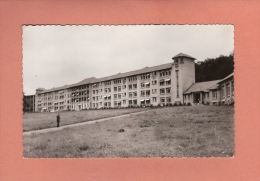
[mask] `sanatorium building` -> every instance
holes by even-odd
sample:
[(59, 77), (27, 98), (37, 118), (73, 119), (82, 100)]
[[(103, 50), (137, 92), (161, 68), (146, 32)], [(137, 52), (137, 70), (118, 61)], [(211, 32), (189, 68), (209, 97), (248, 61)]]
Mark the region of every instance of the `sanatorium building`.
[(69, 110), (98, 109), (114, 107), (127, 107), (146, 106), (151, 105), (156, 106), (161, 105), (190, 103), (191, 105), (198, 104), (210, 104), (219, 103), (230, 104), (234, 102), (234, 85), (233, 74), (230, 75), (222, 80), (195, 83), (195, 58), (185, 54), (181, 53), (172, 58), (173, 62), (156, 66), (143, 68), (138, 70), (122, 73), (101, 78), (95, 78), (93, 77), (85, 79), (75, 84), (49, 89), (40, 88), (36, 89), (34, 105), (34, 112), (51, 112)]

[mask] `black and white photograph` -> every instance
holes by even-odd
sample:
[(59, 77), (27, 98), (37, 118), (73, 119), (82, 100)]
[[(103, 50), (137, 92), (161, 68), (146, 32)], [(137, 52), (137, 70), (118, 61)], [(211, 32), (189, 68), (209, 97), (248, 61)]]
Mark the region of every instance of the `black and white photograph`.
[(215, 25), (64, 25), (24, 25), (22, 38), (23, 72), (23, 158), (132, 158), (215, 157), (233, 157), (235, 152), (234, 137), (234, 110), (235, 100), (234, 63), (234, 25)]

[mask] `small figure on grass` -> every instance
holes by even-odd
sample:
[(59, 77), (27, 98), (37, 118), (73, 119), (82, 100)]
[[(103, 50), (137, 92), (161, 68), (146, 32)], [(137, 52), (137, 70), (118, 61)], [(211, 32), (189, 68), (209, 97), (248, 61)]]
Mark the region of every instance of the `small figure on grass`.
[(56, 118), (57, 118), (57, 127), (59, 127), (60, 119), (60, 117), (59, 112)]

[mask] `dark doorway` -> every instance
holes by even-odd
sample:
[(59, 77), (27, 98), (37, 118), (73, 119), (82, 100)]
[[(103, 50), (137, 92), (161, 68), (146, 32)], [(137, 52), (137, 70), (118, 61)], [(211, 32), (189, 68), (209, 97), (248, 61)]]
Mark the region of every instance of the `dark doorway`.
[(200, 103), (200, 93), (197, 93), (193, 95), (194, 99), (194, 103)]

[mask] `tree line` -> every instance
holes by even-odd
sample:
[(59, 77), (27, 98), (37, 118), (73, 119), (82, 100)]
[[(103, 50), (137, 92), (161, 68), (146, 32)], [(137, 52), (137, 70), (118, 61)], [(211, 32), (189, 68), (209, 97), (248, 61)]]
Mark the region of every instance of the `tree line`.
[(210, 81), (215, 80), (219, 80), (224, 78), (230, 74), (234, 71), (234, 53), (231, 53), (231, 54), (227, 56), (221, 55), (219, 57), (215, 58), (209, 58), (204, 61), (200, 61), (195, 64), (195, 81), (197, 82)]

